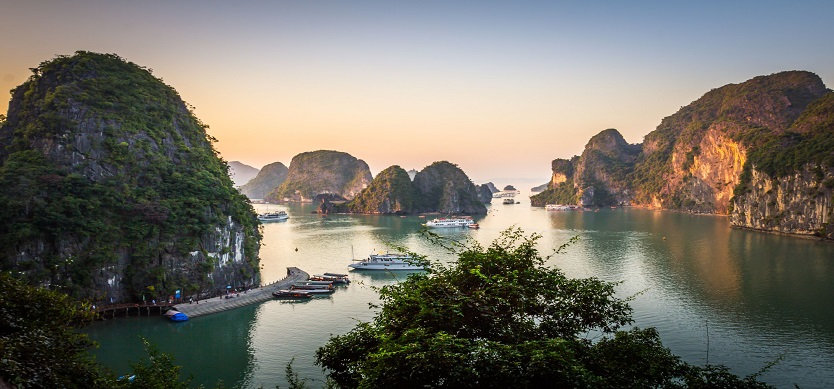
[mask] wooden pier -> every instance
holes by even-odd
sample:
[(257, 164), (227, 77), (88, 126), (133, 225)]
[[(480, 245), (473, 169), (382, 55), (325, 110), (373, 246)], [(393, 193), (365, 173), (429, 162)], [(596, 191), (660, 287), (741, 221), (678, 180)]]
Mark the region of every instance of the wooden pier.
[[(188, 303), (170, 304), (166, 302), (161, 302), (157, 304), (114, 304), (95, 308), (100, 318), (107, 319), (114, 318), (118, 316), (143, 316), (160, 315), (172, 308), (184, 313), (190, 318), (218, 312), (225, 311), (244, 306), (267, 301), (273, 298), (272, 292), (281, 289), (289, 289), (290, 285), (295, 282), (305, 281), (309, 279), (309, 274), (295, 267), (289, 267), (285, 278), (269, 284), (243, 292), (209, 298)], [(225, 296), (235, 296), (227, 298)]]
[(273, 283), (243, 292), (230, 294), (234, 296), (227, 299), (225, 295), (190, 303), (181, 303), (174, 306), (175, 309), (186, 314), (190, 318), (196, 317), (213, 313), (225, 311), (273, 299), (272, 292), (281, 289), (289, 289), (290, 285), (295, 282), (305, 281), (309, 279), (309, 274), (295, 267), (289, 267), (287, 273), (287, 277)]
[(98, 307), (95, 309), (100, 319), (111, 319), (120, 316), (144, 316), (159, 315), (171, 308), (173, 304), (164, 303), (156, 304), (140, 304), (129, 303), (125, 304), (114, 304)]

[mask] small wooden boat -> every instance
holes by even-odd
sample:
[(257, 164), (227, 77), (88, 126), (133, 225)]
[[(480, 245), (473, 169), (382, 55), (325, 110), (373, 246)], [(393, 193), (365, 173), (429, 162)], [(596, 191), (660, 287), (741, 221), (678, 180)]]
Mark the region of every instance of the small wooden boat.
[(170, 309), (164, 313), (164, 316), (170, 320), (176, 322), (187, 321), (188, 319), (187, 315), (174, 309)]
[(278, 290), (272, 293), (273, 297), (277, 298), (288, 299), (302, 299), (311, 298), (314, 296), (307, 291), (299, 290)]
[(479, 228), (479, 224), (475, 223), (476, 224), (471, 224), (467, 227), (473, 229), (477, 229)]

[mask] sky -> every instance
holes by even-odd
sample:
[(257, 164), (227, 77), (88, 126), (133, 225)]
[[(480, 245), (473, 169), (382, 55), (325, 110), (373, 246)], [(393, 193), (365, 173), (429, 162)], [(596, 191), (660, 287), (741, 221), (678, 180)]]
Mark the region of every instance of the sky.
[[(289, 165), (293, 156), (306, 151), (337, 149), (368, 162), (373, 175), (392, 165), (418, 170), (442, 159), (456, 164), (476, 183), (548, 182), (552, 160), (580, 155), (590, 137), (608, 128), (617, 128), (629, 143), (638, 143), (665, 118), (716, 87), (786, 70), (807, 70), (818, 74), (830, 88), (834, 83), (834, 1), (515, 1), (227, 1), (68, 1), (0, 0), (0, 90), (8, 91), (24, 82), (39, 63), (80, 50), (118, 54), (127, 60), (149, 68), (167, 84), (175, 88), (219, 141), (215, 146), (226, 161), (238, 161), (257, 168), (276, 161)], [(0, 106), (0, 115), (8, 109), (5, 101)]]

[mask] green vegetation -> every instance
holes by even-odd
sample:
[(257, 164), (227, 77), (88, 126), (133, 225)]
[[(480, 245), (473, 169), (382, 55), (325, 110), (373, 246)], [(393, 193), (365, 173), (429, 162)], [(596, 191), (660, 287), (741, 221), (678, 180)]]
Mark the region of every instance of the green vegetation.
[(299, 154), (292, 158), (286, 180), (277, 188), (265, 196), (265, 200), (273, 202), (280, 202), (287, 198), (291, 201), (301, 201), (301, 197), (311, 199), (316, 195), (322, 193), (333, 193), (343, 197), (349, 197), (346, 192), (353, 190), (358, 191), (372, 180), (369, 168), (365, 162), (354, 157), (347, 153), (329, 150), (319, 150)]
[(29, 286), (6, 273), (0, 273), (0, 326), (0, 380), (0, 387), (3, 381), (18, 388), (188, 388), (190, 380), (180, 381), (179, 374), (180, 367), (174, 364), (172, 356), (160, 352), (152, 345), (143, 339), (148, 356), (148, 361), (138, 361), (132, 364), (134, 381), (118, 380), (115, 375), (97, 364), (86, 351), (94, 345), (85, 334), (79, 332), (80, 328), (92, 322), (94, 313), (88, 304), (79, 302), (62, 293), (42, 288)]
[[(538, 235), (526, 236), (519, 230), (510, 229), (486, 249), (475, 243), (458, 251), (458, 261), (449, 267), (433, 263), (431, 272), (410, 275), (405, 282), (380, 288), (381, 309), (372, 322), (359, 324), (348, 333), (334, 337), (316, 353), (317, 363), (326, 369), (330, 378), (342, 388), (397, 387), (500, 388), (511, 387), (578, 387), (601, 388), (628, 387), (714, 387), (753, 388), (768, 387), (753, 376), (742, 379), (731, 374), (722, 366), (696, 367), (683, 362), (664, 347), (654, 329), (620, 329), (633, 321), (627, 301), (615, 297), (615, 284), (595, 279), (570, 279), (557, 269), (548, 267), (535, 248)], [(593, 333), (595, 340), (586, 338)]]
[(173, 90), (146, 70), (113, 54), (78, 52), (72, 56), (60, 56), (35, 68), (30, 79), (14, 90), (8, 118), (0, 129), (0, 138), (9, 137), (13, 142), (0, 152), (0, 237), (0, 269), (17, 271), (31, 283), (46, 283), (75, 297), (93, 300), (103, 299), (104, 282), (120, 262), (127, 268), (123, 283), (134, 300), (144, 295), (166, 297), (176, 289), (195, 291), (203, 286), (211, 268), (190, 262), (191, 252), (214, 250), (203, 246), (204, 238), (214, 236), (218, 227), (225, 226), (229, 217), (245, 232), (244, 248), (246, 264), (238, 274), (245, 279), (257, 272), (260, 235), (254, 211), (246, 198), (233, 189), (226, 164), (217, 154), (205, 127)]
[(384, 170), (378, 174), (367, 188), (363, 189), (355, 199), (346, 204), (349, 212), (358, 213), (408, 213), (414, 211), (414, 204), (417, 198), (416, 189), (407, 172), (399, 166), (395, 165)]
[(261, 199), (282, 184), (286, 180), (288, 173), (288, 168), (280, 162), (274, 162), (263, 167), (254, 178), (247, 183), (240, 187), (240, 192), (244, 194), (251, 199)]
[(78, 333), (77, 329), (93, 320), (93, 313), (88, 306), (77, 302), (58, 292), (29, 286), (6, 273), (0, 273), (0, 356), (0, 378), (17, 388), (76, 387), (99, 387), (105, 378), (85, 351), (93, 345), (85, 335)]
[(776, 178), (788, 176), (800, 171), (809, 164), (828, 169), (834, 168), (834, 92), (830, 92), (823, 97), (811, 104), (788, 131), (775, 136), (758, 129), (754, 129), (742, 135), (741, 139), (751, 148), (747, 161), (758, 170)]
[(425, 212), (459, 213), (468, 214), (486, 214), (486, 207), (478, 198), (477, 189), (468, 177), (458, 166), (447, 161), (439, 161), (431, 164), (416, 174), (413, 183), (417, 190), (419, 197), (415, 203), (418, 211)]
[(571, 178), (553, 188), (549, 188), (542, 192), (531, 197), (531, 206), (544, 206), (547, 204), (578, 204), (577, 190), (574, 186), (573, 179)]

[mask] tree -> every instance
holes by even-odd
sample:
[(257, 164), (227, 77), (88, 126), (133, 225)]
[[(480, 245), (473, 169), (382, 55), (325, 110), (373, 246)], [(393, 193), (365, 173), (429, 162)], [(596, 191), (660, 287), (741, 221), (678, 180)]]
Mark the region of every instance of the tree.
[[(402, 283), (380, 288), (381, 308), (372, 322), (359, 324), (346, 334), (333, 337), (317, 351), (316, 362), (327, 370), (329, 378), (342, 387), (454, 387), (677, 387), (724, 384), (728, 387), (768, 387), (751, 377), (743, 380), (721, 369), (693, 367), (683, 362), (662, 345), (655, 329), (620, 329), (633, 322), (627, 301), (615, 296), (615, 284), (596, 279), (570, 279), (557, 269), (547, 267), (535, 247), (538, 235), (525, 236), (520, 229), (509, 229), (487, 248), (474, 242), (457, 250), (458, 262), (446, 267), (436, 263), (428, 273), (412, 275)], [(561, 253), (567, 244), (554, 252)]]
[(154, 389), (158, 388), (181, 389), (189, 389), (192, 376), (187, 377), (185, 381), (180, 381), (180, 374), (181, 366), (175, 365), (173, 357), (169, 354), (160, 352), (156, 346), (143, 338), (142, 341), (148, 357), (147, 361), (138, 361), (131, 364), (133, 372), (129, 377), (119, 379), (113, 387), (119, 387), (141, 389)]
[(87, 353), (87, 349), (94, 344), (77, 329), (93, 320), (93, 313), (86, 304), (79, 303), (66, 295), (55, 291), (29, 286), (6, 273), (0, 273), (0, 356), (0, 377), (8, 383), (18, 388), (71, 387), (85, 388), (104, 387), (107, 377), (101, 373), (99, 367)]

